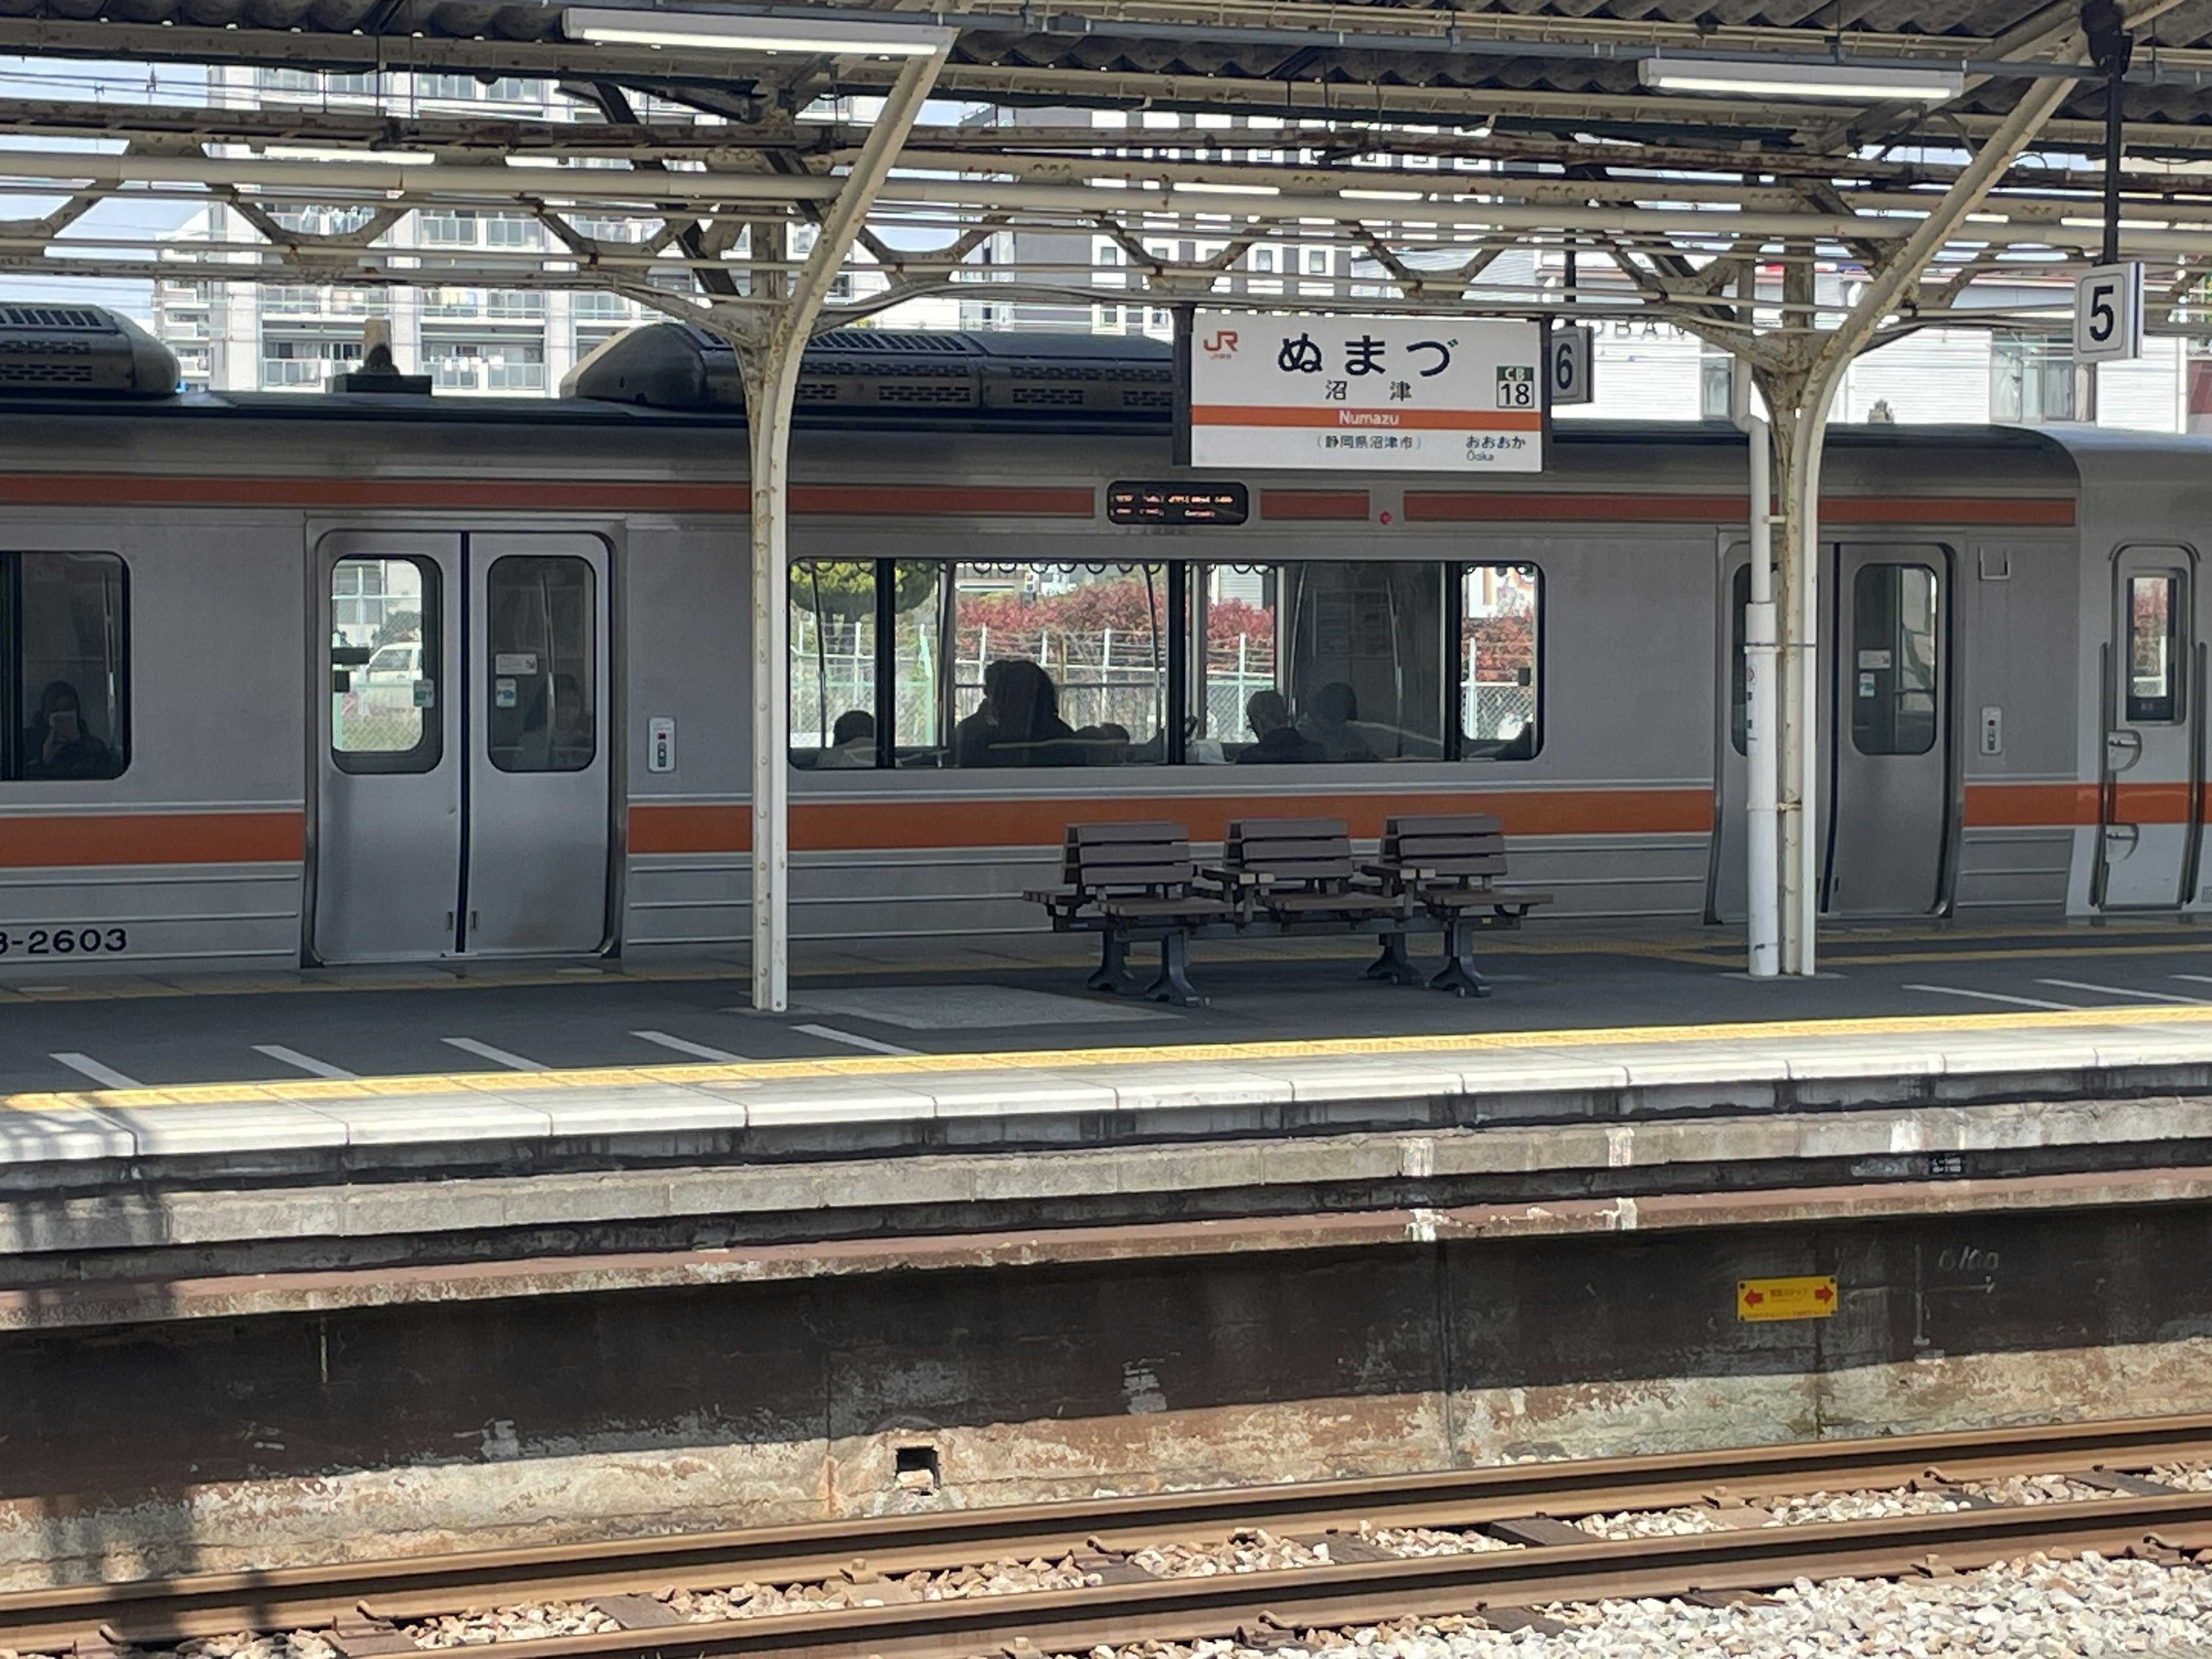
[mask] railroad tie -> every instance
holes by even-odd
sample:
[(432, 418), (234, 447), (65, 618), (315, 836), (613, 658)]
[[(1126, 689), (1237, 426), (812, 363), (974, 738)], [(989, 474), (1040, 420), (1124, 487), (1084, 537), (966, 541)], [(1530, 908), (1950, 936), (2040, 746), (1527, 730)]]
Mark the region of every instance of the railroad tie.
[(683, 1625), (689, 1621), (663, 1601), (651, 1595), (638, 1594), (616, 1594), (590, 1598), (586, 1604), (626, 1632)]
[(1535, 1547), (1592, 1544), (1601, 1541), (1596, 1535), (1575, 1525), (1547, 1516), (1535, 1516), (1505, 1519), (1484, 1523), (1480, 1530), (1503, 1541)]

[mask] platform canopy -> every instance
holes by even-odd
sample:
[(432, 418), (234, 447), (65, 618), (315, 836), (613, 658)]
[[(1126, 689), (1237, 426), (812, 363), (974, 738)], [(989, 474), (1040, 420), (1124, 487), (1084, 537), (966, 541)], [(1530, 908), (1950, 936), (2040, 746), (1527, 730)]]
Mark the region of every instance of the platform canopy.
[[(909, 57), (860, 48), (935, 27), (951, 41), (926, 107), (855, 236), (854, 261), (879, 273), (852, 301), (867, 312), (988, 275), (1004, 297), (1239, 298), (1246, 250), (1273, 235), (1348, 247), (1363, 276), (1328, 291), (1334, 309), (1516, 311), (1535, 298), (1498, 254), (1528, 242), (1578, 250), (1590, 304), (1711, 314), (1742, 259), (1791, 250), (1845, 275), (1882, 264), (2032, 91), (2055, 93), (2056, 107), (1903, 301), (1902, 321), (1942, 311), (2007, 267), (2077, 261), (2096, 250), (2108, 76), (2091, 59), (2082, 6), (1982, 0), (1630, 0), (1428, 6), (1285, 0), (967, 0), (957, 6), (690, 3), (629, 7), (402, 0), (0, 0), (0, 50), (40, 57), (530, 78), (556, 84), (585, 119), (438, 115), (336, 100), (225, 108), (60, 96), (0, 98), (0, 127), (22, 137), (122, 140), (116, 155), (0, 149), (0, 189), (37, 209), (0, 224), (0, 267), (123, 275), (150, 258), (286, 280), (409, 281), (374, 243), (410, 210), (456, 205), (532, 214), (556, 239), (548, 252), (467, 253), (441, 281), (614, 289), (670, 309), (672, 272), (690, 268), (697, 299), (744, 301), (759, 269), (794, 262), (750, 227), (818, 221), (868, 136), (867, 118)], [(2129, 253), (2151, 262), (2150, 326), (2171, 326), (2212, 240), (2212, 0), (2129, 0), (2106, 21), (2132, 40), (2124, 95)], [(70, 227), (100, 198), (152, 193), (234, 205), (234, 240), (179, 244)], [(1079, 232), (1115, 251), (1071, 260), (1065, 240), (994, 238), (1020, 229)], [(792, 31), (842, 23), (855, 45), (808, 53)], [(366, 210), (325, 231), (283, 210), (307, 204)], [(610, 217), (648, 225), (634, 240), (603, 234)], [(629, 38), (588, 21), (619, 12), (637, 21)], [(1172, 143), (1145, 129), (1181, 117)]]

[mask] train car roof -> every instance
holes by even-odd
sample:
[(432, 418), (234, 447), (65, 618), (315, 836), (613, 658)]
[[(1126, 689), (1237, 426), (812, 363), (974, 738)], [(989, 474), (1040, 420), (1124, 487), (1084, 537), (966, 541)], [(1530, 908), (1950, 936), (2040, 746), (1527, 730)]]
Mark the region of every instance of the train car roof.
[[(82, 416), (155, 420), (263, 420), (440, 425), (744, 429), (744, 414), (738, 410), (684, 410), (574, 398), (397, 396), (368, 392), (215, 392), (191, 390), (160, 399), (80, 394), (63, 399), (0, 392), (0, 416), (34, 416), (42, 420)], [(1962, 423), (1944, 425), (1836, 424), (1829, 428), (1827, 444), (1855, 449), (1991, 449), (2065, 453), (2073, 436), (2033, 428)], [(1705, 448), (1742, 446), (1746, 434), (1730, 422), (1564, 417), (1553, 421), (1552, 441), (1569, 447), (1669, 445)], [(904, 411), (799, 410), (794, 414), (794, 428), (813, 433), (856, 429), (939, 434), (973, 432), (1006, 435), (1006, 419)], [(1136, 438), (1168, 436), (1171, 418), (1095, 420), (1073, 415), (1023, 416), (1022, 432), (1051, 436), (1112, 434)], [(2124, 443), (2172, 434), (2105, 433), (2107, 441)]]

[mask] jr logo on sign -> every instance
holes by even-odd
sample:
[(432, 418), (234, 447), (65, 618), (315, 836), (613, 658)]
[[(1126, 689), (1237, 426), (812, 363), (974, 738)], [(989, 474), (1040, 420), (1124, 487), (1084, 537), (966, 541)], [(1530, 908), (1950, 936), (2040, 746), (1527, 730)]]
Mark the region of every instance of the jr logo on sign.
[(1201, 343), (1202, 349), (1211, 356), (1223, 358), (1232, 356), (1237, 349), (1239, 336), (1236, 331), (1218, 330)]

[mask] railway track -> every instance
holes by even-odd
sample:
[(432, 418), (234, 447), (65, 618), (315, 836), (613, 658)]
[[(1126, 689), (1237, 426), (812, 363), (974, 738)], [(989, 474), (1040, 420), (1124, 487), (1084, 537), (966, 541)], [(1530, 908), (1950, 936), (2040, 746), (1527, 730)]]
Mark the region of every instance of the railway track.
[[(155, 1647), (197, 1635), (287, 1630), (323, 1631), (344, 1658), (416, 1650), (396, 1626), (475, 1607), (599, 1598), (625, 1628), (498, 1643), (503, 1659), (620, 1659), (646, 1654), (941, 1659), (1004, 1651), (1074, 1652), (1150, 1636), (1182, 1639), (1339, 1627), (1413, 1615), (1498, 1613), (1548, 1601), (1759, 1591), (1802, 1578), (1893, 1576), (1930, 1565), (1966, 1571), (2026, 1553), (2148, 1553), (2172, 1561), (2212, 1547), (2212, 1494), (2162, 1487), (2137, 1471), (2212, 1459), (2212, 1416), (1487, 1468), (1405, 1479), (1322, 1483), (969, 1511), (592, 1545), (11, 1593), (0, 1596), (0, 1646), (24, 1653), (93, 1652), (104, 1644)], [(1572, 1533), (1559, 1518), (1916, 1485), (1941, 1489), (2016, 1476), (2062, 1474), (2112, 1496), (1845, 1522), (1811, 1522), (1618, 1540)], [(924, 1600), (699, 1622), (674, 1622), (655, 1592), (847, 1577), (869, 1582), (1001, 1559), (1070, 1556), (1108, 1570), (1086, 1588)], [(1316, 1567), (1162, 1578), (1125, 1566), (1128, 1554), (1148, 1545), (1218, 1538), (1249, 1528), (1334, 1538), (1359, 1559)], [(1483, 1531), (1523, 1547), (1409, 1559), (1359, 1547), (1361, 1526)]]

